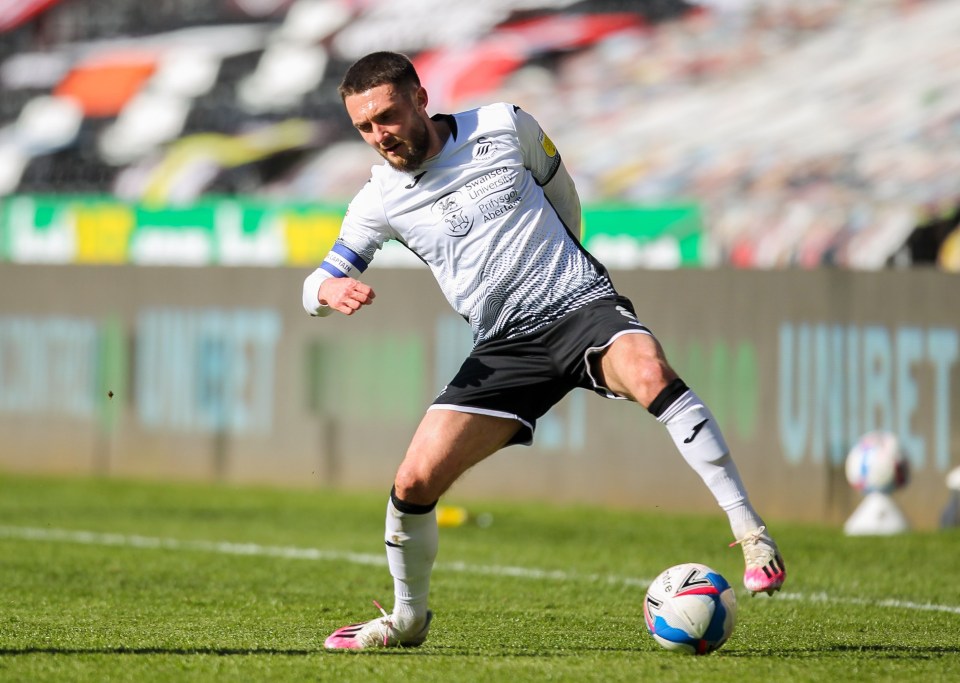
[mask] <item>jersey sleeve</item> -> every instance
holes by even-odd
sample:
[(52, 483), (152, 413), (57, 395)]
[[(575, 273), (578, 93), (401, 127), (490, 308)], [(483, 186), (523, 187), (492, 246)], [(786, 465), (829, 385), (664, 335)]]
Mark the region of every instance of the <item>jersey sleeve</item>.
[(515, 108), (517, 131), (525, 166), (530, 170), (538, 184), (542, 186), (548, 184), (553, 178), (561, 163), (560, 154), (548, 136), (544, 133), (539, 124), (532, 116), (522, 109)]
[(302, 302), (305, 310), (312, 316), (328, 316), (332, 309), (319, 302), (319, 288), (323, 281), (331, 277), (347, 277), (358, 278), (367, 269), (378, 249), (393, 236), (386, 219), (376, 184), (371, 181), (366, 183), (350, 204), (343, 220), (338, 238), (319, 267), (304, 280)]
[(543, 188), (546, 198), (556, 211), (561, 220), (574, 237), (579, 239), (581, 228), (581, 205), (574, 182), (564, 166), (559, 152), (554, 144), (542, 129), (535, 118), (520, 108), (515, 108), (517, 131), (525, 167), (529, 169), (537, 183)]

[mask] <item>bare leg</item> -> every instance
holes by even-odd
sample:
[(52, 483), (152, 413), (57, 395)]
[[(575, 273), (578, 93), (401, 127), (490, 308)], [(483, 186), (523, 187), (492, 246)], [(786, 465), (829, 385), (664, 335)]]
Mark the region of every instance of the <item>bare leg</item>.
[(418, 428), (396, 475), (395, 482), (396, 495), (402, 501), (418, 505), (429, 505), (435, 503), (463, 473), (504, 446), (521, 426), (517, 420), (445, 409), (428, 410)]
[(337, 630), (326, 639), (325, 647), (332, 649), (357, 649), (392, 646), (416, 646), (425, 641), (430, 628), (432, 613), (427, 609), (430, 579), (438, 547), (438, 533), (435, 506), (440, 496), (468, 469), (503, 447), (522, 425), (517, 420), (445, 409), (427, 411), (420, 424), (396, 475), (394, 487), (387, 505), (384, 537), (389, 568), (394, 581), (395, 599), (393, 612), (365, 623), (346, 626)]
[(385, 541), (389, 567), (394, 580), (395, 598), (393, 617), (397, 625), (410, 630), (426, 620), (430, 578), (438, 547), (438, 535), (435, 505), (441, 495), (467, 470), (504, 446), (521, 425), (516, 420), (444, 409), (429, 410), (421, 423), (398, 470), (386, 514)]
[(660, 422), (665, 425), (677, 448), (691, 468), (699, 475), (727, 515), (735, 540), (742, 545), (746, 566), (743, 583), (752, 593), (763, 592), (771, 594), (781, 588), (786, 575), (783, 559), (762, 520), (751, 505), (744, 486), (715, 418), (702, 400), (679, 379), (667, 362), (659, 343), (651, 336), (640, 334), (628, 334), (617, 339), (601, 358), (600, 373), (608, 389), (640, 403)]
[(735, 538), (740, 538), (763, 525), (762, 521), (751, 506), (747, 494), (716, 420), (703, 402), (679, 380), (677, 375), (667, 362), (661, 347), (654, 337), (644, 334), (630, 334), (618, 338), (601, 358), (600, 368), (603, 379), (609, 389), (641, 404), (666, 426), (678, 449), (690, 466), (697, 472), (728, 516)]

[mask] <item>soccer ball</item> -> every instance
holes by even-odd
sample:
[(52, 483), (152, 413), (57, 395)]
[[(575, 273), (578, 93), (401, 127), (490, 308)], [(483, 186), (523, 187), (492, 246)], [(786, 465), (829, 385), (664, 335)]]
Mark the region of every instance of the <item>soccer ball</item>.
[(734, 629), (736, 618), (736, 599), (735, 592), (724, 577), (706, 565), (695, 563), (684, 563), (668, 568), (659, 575), (648, 588), (644, 603), (644, 615), (648, 630), (655, 640), (665, 649), (678, 651), (688, 654), (707, 654), (719, 648), (728, 640)]
[(901, 451), (896, 436), (889, 432), (875, 431), (864, 434), (848, 453), (845, 464), (845, 471), (848, 482), (856, 490), (865, 493), (890, 493), (902, 487), (907, 483), (909, 476), (908, 462)]

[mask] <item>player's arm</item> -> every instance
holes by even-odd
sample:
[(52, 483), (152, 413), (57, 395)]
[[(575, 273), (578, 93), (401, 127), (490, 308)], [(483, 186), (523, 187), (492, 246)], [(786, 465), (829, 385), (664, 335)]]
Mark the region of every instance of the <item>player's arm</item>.
[(372, 183), (368, 183), (351, 204), (342, 224), (340, 235), (320, 266), (305, 279), (302, 292), (302, 302), (305, 310), (312, 316), (325, 316), (336, 310), (349, 316), (372, 301), (376, 295), (370, 286), (359, 281), (359, 277), (368, 267), (376, 250), (380, 248), (389, 235), (383, 228), (382, 210), (377, 193)]
[(581, 232), (581, 223), (582, 217), (580, 200), (573, 180), (563, 163), (560, 155), (553, 143), (533, 117), (522, 109), (515, 108), (518, 134), (525, 166), (530, 170), (538, 184), (543, 188), (545, 196), (571, 234), (579, 240)]
[(370, 286), (353, 277), (364, 271), (368, 264), (355, 252), (338, 240), (320, 266), (305, 279), (303, 289), (303, 304), (306, 311), (314, 316), (325, 316), (336, 310), (350, 316), (362, 306), (373, 302), (375, 294)]

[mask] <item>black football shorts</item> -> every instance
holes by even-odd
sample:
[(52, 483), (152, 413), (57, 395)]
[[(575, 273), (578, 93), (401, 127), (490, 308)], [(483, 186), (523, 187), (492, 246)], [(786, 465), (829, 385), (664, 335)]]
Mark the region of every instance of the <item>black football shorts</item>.
[(594, 300), (550, 325), (527, 335), (482, 343), (473, 349), (455, 376), (436, 398), (430, 409), (448, 409), (517, 419), (522, 425), (509, 444), (531, 444), (536, 421), (575, 387), (592, 389), (609, 398), (620, 398), (598, 383), (593, 363), (605, 349), (624, 333), (652, 333), (637, 320), (632, 304), (625, 296)]

